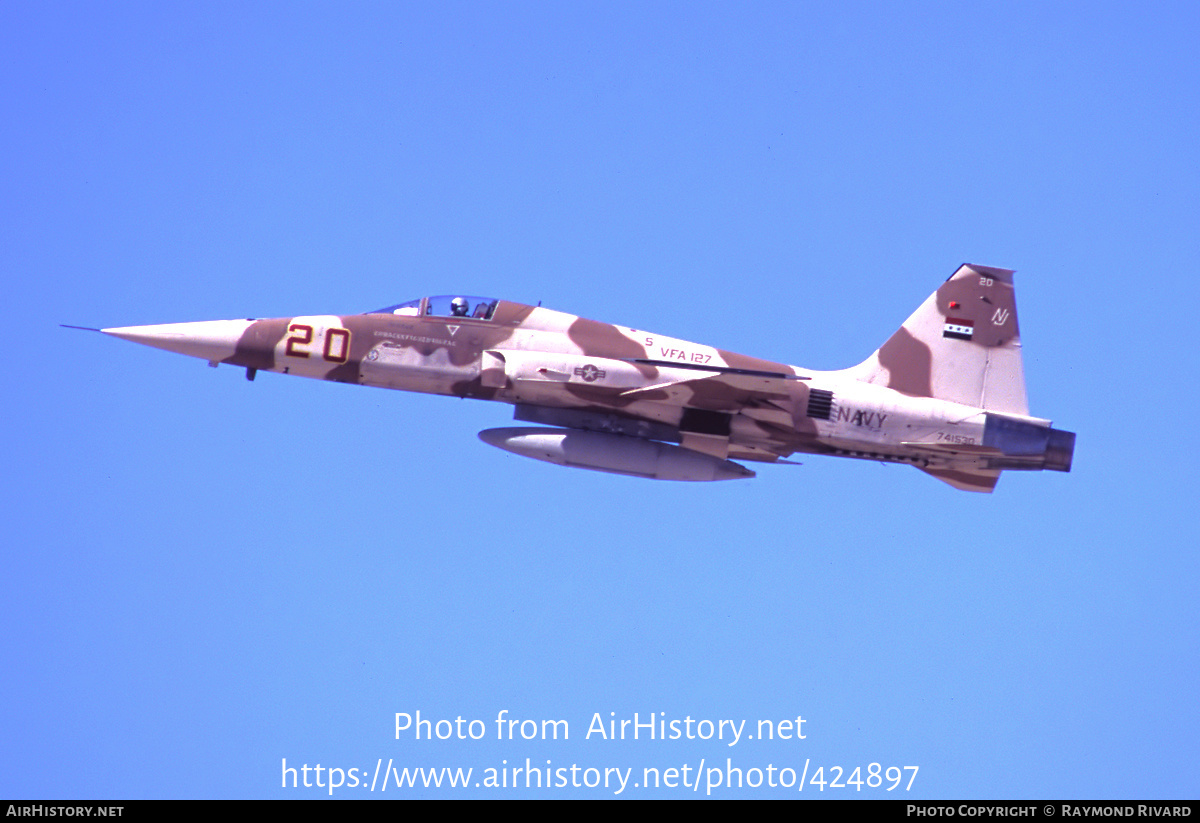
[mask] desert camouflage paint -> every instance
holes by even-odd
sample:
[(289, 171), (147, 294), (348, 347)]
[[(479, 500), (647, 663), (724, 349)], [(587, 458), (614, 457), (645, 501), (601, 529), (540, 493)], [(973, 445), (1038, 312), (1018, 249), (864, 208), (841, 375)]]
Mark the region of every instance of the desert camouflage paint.
[[(838, 371), (815, 371), (741, 355), (682, 340), (512, 302), (460, 295), (427, 298), (355, 316), (316, 315), (277, 319), (216, 321), (103, 329), (109, 335), (245, 369), (250, 379), (263, 370), (347, 383), (497, 401), (515, 405), (517, 419), (603, 435), (587, 437), (580, 462), (549, 457), (538, 450), (567, 448), (542, 432), (536, 448), (509, 428), (484, 440), (528, 456), (603, 471), (679, 479), (721, 479), (754, 475), (728, 460), (774, 462), (800, 452), (911, 464), (960, 489), (991, 492), (1003, 469), (1070, 471), (1075, 434), (1051, 428), (1050, 421), (1028, 416), (1012, 271), (964, 264), (879, 349), (858, 366)], [(615, 456), (631, 451), (660, 462), (649, 472)], [(690, 477), (697, 453), (710, 469)]]

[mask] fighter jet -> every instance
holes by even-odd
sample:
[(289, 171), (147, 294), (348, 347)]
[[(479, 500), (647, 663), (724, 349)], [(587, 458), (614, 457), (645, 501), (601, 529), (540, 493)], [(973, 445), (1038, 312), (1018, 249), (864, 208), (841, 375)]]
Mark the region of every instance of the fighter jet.
[(515, 406), (514, 419), (536, 425), (488, 429), (478, 434), (484, 442), (523, 456), (567, 466), (654, 479), (706, 481), (755, 477), (742, 463), (786, 463), (793, 454), (817, 454), (912, 465), (958, 489), (991, 493), (1002, 470), (1070, 470), (1076, 436), (1028, 413), (1012, 270), (964, 264), (935, 291), (878, 350), (857, 366), (837, 371), (816, 371), (742, 355), (646, 331), (594, 321), (542, 307), (467, 295), (427, 297), (356, 315), (208, 321), (98, 329), (108, 335), (246, 370), (248, 380), (264, 370), (353, 384), (503, 402)]

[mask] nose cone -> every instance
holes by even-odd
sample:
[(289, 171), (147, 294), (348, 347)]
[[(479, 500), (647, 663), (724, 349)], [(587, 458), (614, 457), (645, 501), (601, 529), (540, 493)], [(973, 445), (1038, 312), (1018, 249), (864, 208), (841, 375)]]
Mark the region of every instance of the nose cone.
[(181, 354), (197, 357), (212, 361), (221, 361), (234, 355), (239, 341), (254, 321), (246, 320), (222, 320), (197, 322), (124, 327), (101, 329), (104, 334)]

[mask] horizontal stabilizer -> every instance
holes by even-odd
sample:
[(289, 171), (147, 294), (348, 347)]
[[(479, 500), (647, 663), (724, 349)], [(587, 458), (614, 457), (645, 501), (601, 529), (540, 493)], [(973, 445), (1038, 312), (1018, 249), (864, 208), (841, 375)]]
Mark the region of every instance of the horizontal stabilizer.
[(928, 474), (960, 490), (987, 493), (993, 492), (1000, 474), (1000, 470), (967, 470), (947, 468), (921, 468)]

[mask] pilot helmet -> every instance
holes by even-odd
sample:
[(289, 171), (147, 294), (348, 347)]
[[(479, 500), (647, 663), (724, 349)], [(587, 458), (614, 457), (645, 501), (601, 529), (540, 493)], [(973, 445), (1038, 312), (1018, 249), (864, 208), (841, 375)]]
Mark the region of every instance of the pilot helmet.
[(452, 299), (451, 304), (452, 313), (456, 315), (463, 316), (467, 315), (469, 304), (465, 297), (456, 297)]

